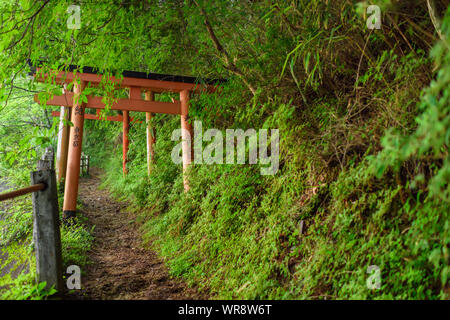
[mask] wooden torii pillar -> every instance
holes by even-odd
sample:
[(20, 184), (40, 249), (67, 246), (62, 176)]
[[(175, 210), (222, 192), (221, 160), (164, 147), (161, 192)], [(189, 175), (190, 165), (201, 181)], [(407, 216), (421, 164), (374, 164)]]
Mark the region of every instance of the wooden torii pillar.
[(74, 86), (73, 105), (72, 109), (71, 120), (74, 125), (70, 129), (70, 133), (68, 153), (67, 171), (66, 175), (64, 199), (63, 210), (63, 217), (67, 219), (75, 216), (76, 212), (76, 204), (78, 192), (78, 187), (80, 171), (80, 165), (82, 144), (84, 123), (84, 112), (85, 106), (79, 97), (85, 86), (85, 82), (81, 79), (78, 83), (74, 81)]
[[(129, 128), (130, 120), (129, 111), (124, 109), (123, 114), (123, 172), (124, 176), (126, 175), (128, 171), (126, 166), (128, 161), (129, 141)], [(141, 88), (139, 87), (129, 87), (129, 99), (132, 100), (141, 100)]]
[[(206, 86), (198, 86), (196, 78), (191, 77), (144, 73), (131, 71), (125, 71), (122, 78), (111, 77), (107, 79), (113, 82), (117, 88), (129, 88), (129, 99), (120, 99), (112, 103), (110, 110), (123, 110), (123, 132), (124, 136), (123, 157), (124, 173), (126, 173), (127, 153), (128, 153), (129, 111), (146, 112), (148, 138), (147, 143), (149, 164), (148, 169), (150, 173), (150, 164), (153, 157), (153, 139), (149, 125), (152, 113), (180, 114), (182, 131), (183, 173), (183, 181), (185, 193), (189, 190), (189, 183), (186, 175), (193, 158), (192, 127), (188, 122), (189, 104), (189, 97), (191, 92), (213, 92), (218, 82), (223, 82), (223, 80), (206, 80)], [(84, 112), (85, 108), (103, 109), (106, 107), (102, 97), (87, 96), (87, 103), (83, 103), (78, 99), (87, 83), (93, 86), (100, 85), (103, 75), (97, 73), (96, 69), (89, 67), (84, 68), (88, 71), (73, 73), (80, 68), (76, 66), (68, 66), (67, 71), (59, 71), (51, 70), (49, 74), (39, 74), (40, 67), (33, 71), (35, 75), (39, 73), (38, 80), (43, 82), (49, 77), (61, 84), (74, 82), (74, 93), (66, 92), (62, 95), (56, 96), (45, 102), (48, 105), (72, 107), (71, 120), (74, 126), (70, 128), (70, 133), (64, 202), (63, 211), (66, 218), (75, 216), (77, 199), (84, 120), (88, 116)], [(180, 94), (180, 101), (164, 102), (154, 101), (154, 92), (171, 92)], [(142, 91), (146, 92), (144, 101), (141, 97)], [(40, 103), (38, 95), (35, 95), (35, 101)]]
[(189, 90), (184, 90), (180, 92), (181, 110), (180, 121), (181, 119), (182, 139), (182, 146), (183, 168), (183, 183), (185, 192), (189, 190), (189, 182), (187, 177), (188, 173), (188, 170), (193, 158), (192, 137), (193, 136), (192, 125), (188, 122), (189, 102)]
[[(151, 170), (154, 159), (154, 146), (156, 139), (156, 137), (154, 137), (152, 128), (151, 123), (152, 113), (150, 112), (146, 112), (146, 136), (147, 158), (147, 172), (149, 177), (151, 173)], [(154, 101), (154, 93), (150, 91), (146, 91), (145, 94), (145, 100), (148, 101)]]
[[(71, 107), (61, 106), (61, 110), (58, 114), (59, 118), (58, 141), (56, 157), (56, 161), (57, 181), (61, 184), (65, 180), (67, 167), (67, 163), (69, 140), (69, 136), (70, 128), (67, 124), (70, 118)], [(66, 89), (64, 89), (63, 92), (64, 94)]]
[(123, 129), (122, 133), (123, 135), (123, 146), (122, 150), (123, 156), (123, 160), (122, 164), (124, 177), (127, 173), (127, 164), (128, 160), (127, 156), (129, 148), (129, 126), (130, 122), (129, 115), (129, 111), (123, 111), (123, 122), (122, 120), (123, 125)]

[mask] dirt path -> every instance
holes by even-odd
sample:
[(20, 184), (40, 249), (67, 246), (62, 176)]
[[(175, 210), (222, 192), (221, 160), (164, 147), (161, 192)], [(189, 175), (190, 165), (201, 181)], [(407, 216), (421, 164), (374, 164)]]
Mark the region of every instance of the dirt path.
[(100, 172), (92, 169), (91, 177), (80, 179), (80, 198), (83, 203), (82, 213), (87, 219), (90, 226), (95, 225), (94, 235), (95, 239), (89, 257), (92, 263), (86, 267), (86, 276), (82, 277), (82, 289), (72, 298), (91, 299), (106, 299), (110, 300), (121, 299), (150, 299), (154, 300), (163, 299), (205, 299), (206, 297), (200, 294), (196, 290), (189, 288), (179, 280), (170, 278), (166, 267), (155, 252), (143, 249), (140, 243), (140, 235), (134, 223), (134, 217), (126, 211), (127, 204), (117, 202), (112, 199), (106, 190), (98, 190), (100, 182), (99, 176)]

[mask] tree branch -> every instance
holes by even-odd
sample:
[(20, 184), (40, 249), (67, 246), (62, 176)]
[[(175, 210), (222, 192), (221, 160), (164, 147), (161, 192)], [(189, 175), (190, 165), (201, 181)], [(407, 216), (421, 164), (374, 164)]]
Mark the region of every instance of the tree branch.
[(200, 10), (201, 14), (203, 17), (206, 28), (216, 50), (221, 54), (222, 54), (226, 69), (239, 76), (253, 94), (254, 96), (256, 93), (256, 89), (248, 82), (243, 73), (233, 62), (225, 48), (221, 44), (218, 39), (210, 23), (206, 13), (204, 9), (199, 5), (197, 1), (194, 1)]
[(26, 26), (24, 31), (19, 39), (11, 44), (7, 49), (8, 50), (12, 49), (15, 46), (22, 41), (26, 34), (31, 23), (32, 25), (34, 24), (34, 20), (36, 17), (43, 9), (49, 2), (51, 0), (46, 0), (42, 6), (29, 18), (26, 20), (29, 20)]

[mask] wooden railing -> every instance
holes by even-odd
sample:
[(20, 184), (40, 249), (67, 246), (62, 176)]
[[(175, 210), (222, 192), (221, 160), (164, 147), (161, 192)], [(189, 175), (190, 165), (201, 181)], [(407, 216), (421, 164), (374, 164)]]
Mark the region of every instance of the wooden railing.
[(48, 148), (42, 159), (38, 161), (37, 170), (31, 173), (31, 186), (13, 191), (0, 194), (0, 201), (11, 199), (28, 194), (32, 193), (33, 217), (33, 241), (35, 245), (35, 250), (37, 278), (37, 282), (46, 282), (46, 289), (53, 287), (61, 293), (63, 289), (60, 225), (56, 178), (54, 167), (54, 152)]

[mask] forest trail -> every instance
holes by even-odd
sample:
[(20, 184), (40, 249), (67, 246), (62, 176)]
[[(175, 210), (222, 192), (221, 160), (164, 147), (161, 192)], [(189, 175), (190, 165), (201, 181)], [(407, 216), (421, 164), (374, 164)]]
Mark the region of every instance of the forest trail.
[(154, 251), (144, 249), (141, 244), (141, 237), (138, 228), (134, 222), (134, 215), (126, 211), (127, 204), (114, 201), (107, 190), (99, 190), (101, 171), (93, 169), (89, 178), (80, 178), (80, 189), (79, 196), (83, 204), (82, 215), (88, 219), (88, 227), (96, 226), (93, 232), (94, 240), (91, 250), (88, 254), (90, 262), (85, 268), (85, 274), (81, 279), (81, 290), (75, 290), (75, 293), (68, 296), (69, 299), (122, 300), (142, 300), (146, 299), (157, 300), (208, 299), (179, 280), (170, 277), (167, 268)]

